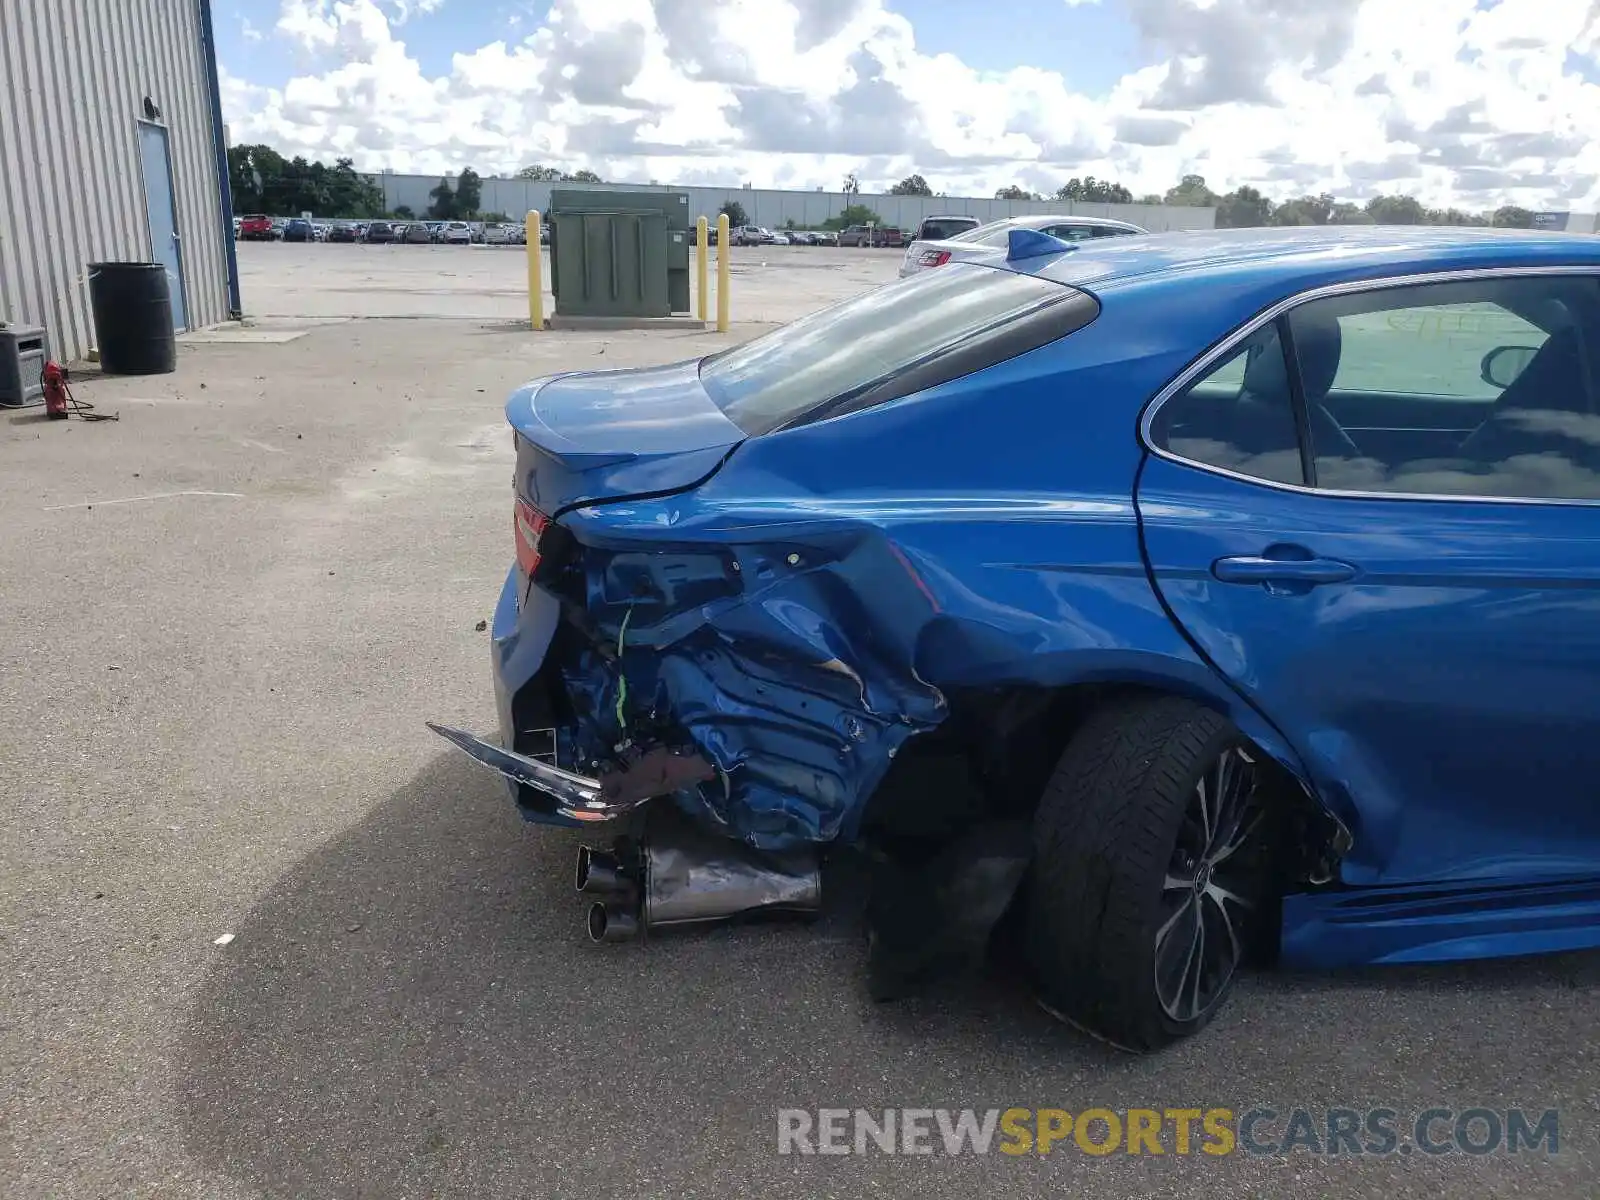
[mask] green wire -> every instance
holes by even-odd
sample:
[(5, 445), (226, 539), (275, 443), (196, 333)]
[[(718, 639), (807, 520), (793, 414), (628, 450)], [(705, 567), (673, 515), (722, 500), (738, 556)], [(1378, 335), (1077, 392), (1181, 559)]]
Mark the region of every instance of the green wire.
[(615, 711), (620, 734), (626, 739), (625, 708), (628, 690), (627, 680), (621, 666), (621, 660), (625, 645), (626, 634), (631, 617), (632, 607), (631, 605), (621, 622), (617, 642), (619, 685)]

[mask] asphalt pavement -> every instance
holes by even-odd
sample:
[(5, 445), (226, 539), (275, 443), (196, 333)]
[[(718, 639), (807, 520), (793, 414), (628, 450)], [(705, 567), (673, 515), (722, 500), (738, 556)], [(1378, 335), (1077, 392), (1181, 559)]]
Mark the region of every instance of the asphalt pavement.
[[(498, 310), (467, 319), (309, 320), (306, 312), (184, 344), (176, 376), (80, 382), (78, 395), (122, 419), (97, 426), (0, 413), (0, 768), (7, 818), (0, 830), (0, 1195), (11, 1197), (850, 1197), (1575, 1196), (1596, 1194), (1600, 955), (1316, 976), (1251, 973), (1212, 1028), (1163, 1054), (1132, 1058), (1055, 1022), (1003, 971), (884, 1006), (866, 997), (859, 878), (845, 862), (830, 875), (830, 908), (817, 923), (726, 927), (616, 947), (590, 946), (570, 880), (576, 836), (523, 825), (493, 778), (427, 732), (423, 719), (492, 728), (486, 621), (512, 550), (509, 437), (499, 407), (515, 382), (557, 368), (611, 367), (699, 355), (729, 340), (708, 334), (531, 335)], [(1559, 1109), (1558, 1154), (1110, 1155), (778, 1154), (778, 1110), (789, 1108), (1248, 1108)], [(264, 254), (366, 249), (257, 246)]]

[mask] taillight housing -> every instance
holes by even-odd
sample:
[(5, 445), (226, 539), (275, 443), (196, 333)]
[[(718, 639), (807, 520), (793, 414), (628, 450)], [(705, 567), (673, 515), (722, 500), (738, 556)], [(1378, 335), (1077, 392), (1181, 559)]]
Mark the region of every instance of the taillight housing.
[(920, 257), (920, 262), (923, 267), (933, 267), (944, 265), (950, 261), (951, 255), (949, 251), (935, 250), (925, 250)]
[(516, 499), (514, 523), (517, 561), (522, 571), (531, 578), (541, 561), (541, 540), (550, 523), (550, 518), (521, 497)]

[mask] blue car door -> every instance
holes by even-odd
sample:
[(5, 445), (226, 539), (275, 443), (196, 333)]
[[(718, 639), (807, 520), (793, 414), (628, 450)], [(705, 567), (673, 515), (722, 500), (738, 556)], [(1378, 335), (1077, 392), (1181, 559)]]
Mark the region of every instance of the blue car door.
[(1194, 645), (1295, 747), (1320, 796), (1346, 820), (1355, 839), (1342, 867), (1346, 883), (1391, 884), (1459, 880), (1491, 885), (1600, 876), (1600, 414), (1596, 383), (1600, 282), (1580, 274), (1482, 273), (1448, 282), (1314, 293), (1189, 371), (1145, 415), (1146, 458), (1136, 493), (1148, 566), (1165, 605)]

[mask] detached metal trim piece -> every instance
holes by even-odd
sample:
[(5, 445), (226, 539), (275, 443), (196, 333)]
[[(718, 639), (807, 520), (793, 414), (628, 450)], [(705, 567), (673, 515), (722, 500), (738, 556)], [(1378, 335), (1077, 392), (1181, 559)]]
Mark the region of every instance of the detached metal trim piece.
[(602, 800), (602, 785), (598, 779), (576, 774), (508, 750), (463, 731), (428, 721), (427, 726), (476, 761), (510, 779), (544, 793), (557, 800), (559, 814), (579, 821), (594, 822), (610, 820), (627, 813), (642, 803), (642, 799), (614, 802)]

